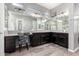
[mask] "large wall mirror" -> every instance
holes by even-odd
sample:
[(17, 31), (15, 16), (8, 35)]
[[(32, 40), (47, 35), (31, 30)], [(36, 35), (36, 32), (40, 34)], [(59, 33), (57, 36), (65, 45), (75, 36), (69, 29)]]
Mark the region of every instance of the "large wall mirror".
[[(12, 32), (16, 32), (16, 33), (20, 31), (22, 31), (22, 32), (28, 32), (28, 31), (31, 31), (33, 28), (36, 27), (36, 24), (35, 23), (36, 22), (35, 18), (32, 17), (31, 16), (25, 16), (25, 15), (16, 14), (15, 12), (12, 11), (8, 11), (8, 18), (7, 19), (5, 19), (5, 31), (13, 33)], [(34, 25), (33, 25), (33, 22), (34, 22)], [(37, 29), (35, 28), (35, 29)], [(35, 22), (34, 22), (35, 21)]]
[(69, 23), (68, 18), (69, 20), (69, 16), (68, 12), (64, 12), (63, 14), (58, 15), (54, 17), (50, 17), (50, 20), (47, 21), (45, 27), (47, 24), (47, 28), (52, 31), (61, 32), (68, 32), (69, 27)]

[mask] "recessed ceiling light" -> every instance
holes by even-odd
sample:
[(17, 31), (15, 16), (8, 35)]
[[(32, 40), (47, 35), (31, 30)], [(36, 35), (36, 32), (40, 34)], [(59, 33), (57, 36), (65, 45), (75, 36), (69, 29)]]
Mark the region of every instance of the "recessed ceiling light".
[(16, 3), (12, 3), (12, 5), (22, 8), (23, 6), (20, 4)]

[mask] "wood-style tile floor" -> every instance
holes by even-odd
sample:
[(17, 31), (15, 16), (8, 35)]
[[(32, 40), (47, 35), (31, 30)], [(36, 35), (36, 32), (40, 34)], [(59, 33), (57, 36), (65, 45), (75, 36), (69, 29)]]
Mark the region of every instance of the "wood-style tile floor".
[(25, 48), (22, 49), (21, 52), (18, 50), (16, 52), (7, 54), (7, 53), (4, 55), (8, 56), (79, 56), (79, 51), (78, 51), (74, 53), (70, 52), (65, 48), (58, 45), (57, 44), (49, 43), (50, 44), (46, 44), (35, 47), (32, 47), (28, 50)]

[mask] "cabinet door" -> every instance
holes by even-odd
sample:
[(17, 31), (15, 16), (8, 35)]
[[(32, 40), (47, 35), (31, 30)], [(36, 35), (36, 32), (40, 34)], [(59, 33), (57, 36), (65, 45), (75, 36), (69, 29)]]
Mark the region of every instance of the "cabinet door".
[(48, 43), (49, 42), (50, 34), (48, 33), (42, 33), (40, 34), (41, 38), (40, 41), (41, 39), (41, 44)]
[(40, 36), (41, 36), (40, 39), (40, 43), (42, 44), (46, 43), (46, 39), (45, 41), (46, 37), (45, 33), (41, 33)]
[(59, 40), (61, 41), (59, 41), (61, 46), (68, 48), (68, 34), (64, 33), (62, 33), (61, 35), (60, 33)]
[(51, 36), (51, 42), (56, 43), (57, 38), (58, 38), (56, 33), (52, 33)]
[(53, 43), (57, 44), (66, 48), (68, 48), (68, 34), (66, 33), (52, 33), (51, 37), (52, 39), (51, 38), (52, 43)]
[(33, 34), (31, 40), (31, 46), (36, 46), (40, 45), (40, 34)]
[(45, 33), (45, 38), (44, 38), (46, 43), (48, 43), (50, 39), (50, 34), (49, 33)]
[(16, 44), (15, 41), (14, 37), (12, 36), (8, 36), (6, 37), (5, 38), (5, 52), (14, 52), (16, 48), (16, 45), (14, 44)]

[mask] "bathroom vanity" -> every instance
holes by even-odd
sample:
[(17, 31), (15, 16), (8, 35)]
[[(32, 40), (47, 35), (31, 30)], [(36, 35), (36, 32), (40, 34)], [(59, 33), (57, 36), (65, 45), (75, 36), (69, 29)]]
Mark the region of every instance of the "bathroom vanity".
[[(28, 36), (30, 37), (29, 41), (30, 39), (30, 47), (34, 47), (45, 44), (49, 43), (53, 43), (59, 45), (63, 47), (68, 48), (68, 33), (54, 32), (32, 32), (32, 34)], [(19, 36), (17, 35), (7, 35), (9, 36), (5, 36), (5, 52), (12, 52), (16, 51), (16, 42), (18, 38), (19, 40)]]
[(17, 34), (8, 34), (10, 35), (5, 35), (4, 40), (4, 42), (5, 52), (8, 53), (16, 51), (16, 40), (19, 38)]
[(16, 51), (16, 40), (18, 36), (5, 36), (5, 41), (4, 39), (5, 43), (4, 46), (5, 44), (5, 52), (8, 53)]
[(30, 34), (30, 38), (31, 46), (37, 46), (48, 43), (53, 43), (57, 44), (66, 48), (68, 48), (68, 33), (55, 32), (39, 32), (35, 33), (34, 32), (31, 36)]

